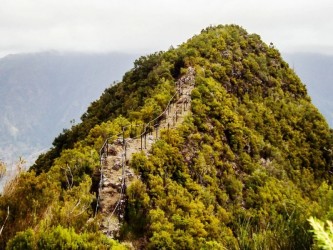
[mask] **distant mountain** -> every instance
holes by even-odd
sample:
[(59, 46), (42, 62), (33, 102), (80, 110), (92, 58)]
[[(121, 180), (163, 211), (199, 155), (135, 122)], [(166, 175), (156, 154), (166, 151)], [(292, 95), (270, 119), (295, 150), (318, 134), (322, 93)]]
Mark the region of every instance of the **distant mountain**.
[(52, 52), (10, 55), (0, 59), (0, 105), (1, 109), (0, 118), (0, 159), (10, 163), (21, 156), (30, 161), (29, 156), (51, 146), (53, 138), (65, 128), (69, 128), (73, 122), (79, 122), (79, 118), (91, 102), (99, 97), (101, 93), (115, 81), (119, 81), (126, 70), (132, 67), (134, 55), (114, 53), (101, 54), (64, 53)]
[(332, 129), (333, 127), (333, 100), (332, 96), (333, 90), (333, 56), (309, 53), (297, 53), (293, 54), (286, 54), (285, 59), (300, 77), (302, 81), (306, 84), (308, 92), (313, 102), (318, 108), (325, 117), (329, 124)]

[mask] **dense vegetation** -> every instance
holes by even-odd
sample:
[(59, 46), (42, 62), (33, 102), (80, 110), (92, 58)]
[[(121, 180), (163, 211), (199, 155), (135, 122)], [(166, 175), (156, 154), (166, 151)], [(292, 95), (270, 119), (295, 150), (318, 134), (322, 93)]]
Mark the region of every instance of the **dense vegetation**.
[(313, 243), (308, 217), (315, 216), (324, 220), (333, 219), (333, 197), (331, 172), (333, 143), (332, 132), (323, 118), (311, 103), (304, 86), (273, 45), (268, 46), (261, 41), (259, 35), (249, 34), (239, 26), (224, 26), (210, 27), (177, 48), (143, 57), (136, 61), (132, 70), (125, 74), (122, 82), (106, 90), (98, 101), (93, 102), (82, 118), (82, 122), (57, 137), (54, 142), (54, 148), (40, 158), (29, 172), (20, 174), (5, 191), (0, 199), (0, 226), (4, 223), (9, 211), (9, 216), (1, 235), (1, 247), (24, 249), (63, 247), (67, 249), (126, 247), (98, 233), (99, 216), (93, 218), (95, 184), (98, 180), (95, 176), (99, 164), (98, 151), (106, 137), (117, 134), (124, 125), (148, 120), (156, 116), (165, 106), (175, 90), (174, 82), (190, 65), (196, 69), (196, 85), (192, 93), (192, 115), (186, 118), (184, 123), (176, 129), (164, 131), (162, 139), (155, 144), (149, 156), (139, 153), (134, 156), (131, 165), (142, 178), (127, 188), (127, 200), (125, 220), (119, 240), (133, 244), (135, 248), (165, 249), (309, 249)]

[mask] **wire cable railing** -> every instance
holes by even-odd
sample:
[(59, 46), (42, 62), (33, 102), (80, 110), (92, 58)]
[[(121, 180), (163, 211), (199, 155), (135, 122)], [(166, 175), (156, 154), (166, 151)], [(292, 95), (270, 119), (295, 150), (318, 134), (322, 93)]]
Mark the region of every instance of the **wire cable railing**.
[[(101, 193), (104, 181), (104, 165), (106, 164), (106, 160), (108, 156), (110, 147), (115, 144), (121, 144), (122, 148), (122, 174), (121, 181), (120, 196), (115, 205), (112, 211), (108, 217), (108, 222), (112, 218), (117, 211), (120, 210), (124, 202), (124, 197), (126, 189), (125, 175), (125, 171), (127, 151), (127, 140), (130, 139), (135, 140), (140, 138), (141, 144), (140, 150), (147, 149), (146, 144), (147, 134), (152, 133), (155, 128), (156, 132), (156, 140), (158, 135), (158, 129), (160, 126), (162, 121), (171, 118), (174, 126), (183, 110), (186, 110), (187, 106), (190, 101), (189, 93), (186, 94), (186, 98), (182, 98), (183, 93), (182, 92), (183, 87), (187, 84), (194, 84), (194, 68), (189, 67), (186, 74), (176, 81), (176, 91), (173, 96), (169, 100), (165, 109), (158, 116), (146, 123), (130, 124), (122, 127), (122, 132), (107, 138), (99, 151), (100, 163), (100, 179), (98, 188), (97, 201), (95, 212), (96, 215), (100, 206)], [(170, 117), (170, 113), (173, 105), (176, 105), (173, 115)], [(125, 138), (127, 133), (129, 137)], [(167, 127), (169, 128), (169, 122)]]

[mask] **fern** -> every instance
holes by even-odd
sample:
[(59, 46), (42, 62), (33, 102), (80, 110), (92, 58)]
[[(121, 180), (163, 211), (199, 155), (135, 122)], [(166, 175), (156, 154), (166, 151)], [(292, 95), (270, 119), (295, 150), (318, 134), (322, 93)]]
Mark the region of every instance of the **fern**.
[(323, 248), (321, 249), (329, 250), (333, 249), (333, 225), (331, 221), (327, 220), (326, 222), (326, 226), (325, 228), (325, 223), (311, 216), (308, 220), (310, 223), (313, 229), (309, 231), (314, 232), (314, 237), (316, 241), (318, 247)]

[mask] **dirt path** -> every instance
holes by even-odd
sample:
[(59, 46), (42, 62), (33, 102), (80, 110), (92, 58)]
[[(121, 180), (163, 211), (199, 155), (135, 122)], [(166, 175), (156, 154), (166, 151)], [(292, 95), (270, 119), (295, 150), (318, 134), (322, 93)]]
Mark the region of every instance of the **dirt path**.
[(179, 124), (183, 122), (185, 116), (189, 114), (191, 103), (191, 98), (190, 94), (194, 87), (194, 69), (190, 67), (187, 73), (176, 82), (179, 97), (174, 100), (161, 115), (162, 120), (158, 122), (153, 120), (145, 126), (149, 132), (135, 138), (119, 138), (114, 142), (110, 144), (106, 143), (106, 157), (101, 157), (101, 181), (99, 195), (99, 210), (102, 215), (102, 219), (101, 230), (106, 234), (112, 237), (117, 236), (120, 228), (124, 213), (125, 197), (125, 192), (126, 186), (130, 185), (132, 181), (138, 178), (128, 164), (132, 158), (132, 154), (142, 151), (146, 154), (151, 150), (152, 144), (160, 138), (160, 133), (161, 129), (174, 128)]

